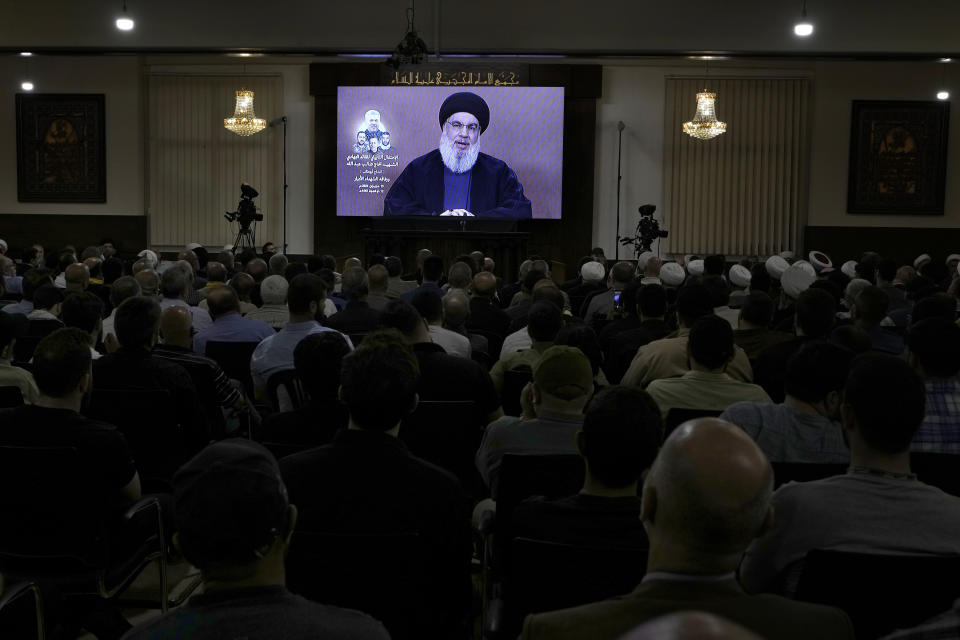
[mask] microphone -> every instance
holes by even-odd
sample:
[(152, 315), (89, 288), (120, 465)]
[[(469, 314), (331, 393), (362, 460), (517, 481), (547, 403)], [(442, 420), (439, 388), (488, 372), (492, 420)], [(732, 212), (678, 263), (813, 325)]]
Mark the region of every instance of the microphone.
[(618, 121), (617, 125), (618, 131), (622, 131), (621, 132), (625, 129), (625, 125), (623, 121)]

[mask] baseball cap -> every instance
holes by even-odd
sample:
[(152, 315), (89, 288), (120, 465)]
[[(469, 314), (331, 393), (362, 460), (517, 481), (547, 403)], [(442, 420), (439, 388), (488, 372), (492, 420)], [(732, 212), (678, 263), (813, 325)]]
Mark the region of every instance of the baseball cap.
[(179, 469), (173, 478), (174, 500), (174, 514), (184, 554), (191, 563), (201, 568), (210, 563), (247, 563), (263, 555), (285, 528), (289, 500), (276, 459), (269, 451), (257, 443), (245, 439), (233, 438), (209, 445)]
[(556, 345), (547, 349), (533, 368), (533, 382), (545, 393), (566, 400), (571, 400), (590, 393), (593, 389), (594, 382), (590, 362), (584, 353), (575, 347), (564, 345)]

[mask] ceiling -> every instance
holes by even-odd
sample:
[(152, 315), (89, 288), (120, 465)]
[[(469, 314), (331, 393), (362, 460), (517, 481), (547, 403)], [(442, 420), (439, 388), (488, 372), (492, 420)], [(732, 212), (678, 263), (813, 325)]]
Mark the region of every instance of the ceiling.
[[(583, 57), (709, 53), (760, 56), (798, 56), (856, 58), (960, 57), (960, 2), (953, 0), (808, 0), (808, 14), (817, 31), (806, 40), (793, 35), (791, 27), (800, 13), (801, 0), (690, 0), (667, 2), (640, 0), (488, 0), (479, 3), (460, 0), (421, 0), (416, 6), (416, 27), (432, 50), (439, 44), (442, 54), (565, 55)], [(405, 33), (407, 0), (365, 0), (361, 3), (326, 0), (278, 0), (274, 2), (247, 0), (127, 0), (128, 12), (138, 23), (133, 32), (119, 32), (112, 24), (121, 9), (121, 0), (0, 0), (0, 50), (79, 53), (122, 52), (210, 52), (241, 50), (314, 55), (390, 52)]]

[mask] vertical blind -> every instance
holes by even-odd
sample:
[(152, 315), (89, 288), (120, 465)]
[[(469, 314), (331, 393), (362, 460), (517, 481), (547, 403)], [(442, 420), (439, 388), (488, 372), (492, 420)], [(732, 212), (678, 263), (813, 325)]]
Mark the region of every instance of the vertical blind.
[(267, 241), (282, 243), (283, 191), (282, 127), (269, 127), (249, 137), (239, 136), (223, 128), (223, 119), (233, 115), (236, 90), (244, 87), (255, 92), (256, 115), (269, 121), (283, 115), (283, 85), (281, 76), (211, 76), (155, 74), (149, 77), (148, 122), (148, 209), (151, 246), (176, 247), (194, 241), (209, 247), (234, 243), (238, 225), (226, 223), (224, 212), (237, 210), (242, 182), (249, 182), (261, 195), (253, 201), (266, 219), (257, 226), (256, 241), (260, 246)]
[(697, 140), (682, 132), (682, 124), (692, 119), (696, 105), (696, 93), (704, 89), (704, 78), (666, 78), (664, 168), (664, 226), (670, 230), (670, 246), (673, 253), (748, 255), (762, 256), (785, 250), (799, 250), (806, 218), (809, 156), (809, 81), (805, 79), (744, 78), (740, 79), (708, 79), (708, 91), (717, 93), (716, 111), (718, 120), (727, 122), (727, 132), (711, 140)]

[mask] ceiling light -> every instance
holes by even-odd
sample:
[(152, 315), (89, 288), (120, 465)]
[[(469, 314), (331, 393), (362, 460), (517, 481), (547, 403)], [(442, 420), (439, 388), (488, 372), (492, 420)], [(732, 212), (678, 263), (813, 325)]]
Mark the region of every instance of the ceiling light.
[(936, 95), (936, 97), (940, 100), (948, 100), (950, 96), (949, 92), (945, 90), (940, 90)]
[(711, 139), (724, 133), (727, 127), (726, 123), (717, 120), (715, 110), (716, 93), (707, 92), (705, 88), (703, 92), (697, 93), (697, 108), (693, 120), (683, 124), (683, 131), (692, 137), (703, 140)]
[(265, 119), (257, 117), (254, 110), (254, 92), (241, 87), (236, 93), (235, 112), (232, 117), (224, 119), (224, 127), (240, 136), (249, 136), (263, 130), (267, 125)]
[(814, 29), (813, 25), (807, 19), (806, 4), (806, 0), (803, 0), (803, 2), (800, 21), (794, 25), (794, 34), (800, 37), (805, 37), (809, 36), (813, 33)]
[(33, 53), (28, 51), (24, 51), (19, 54), (22, 57), (29, 57), (33, 55)]
[(127, 9), (125, 0), (124, 0), (122, 10), (122, 15), (117, 18), (115, 22), (116, 28), (122, 31), (129, 31), (133, 30), (135, 24), (133, 19), (127, 14)]
[(21, 84), (21, 89), (24, 91), (31, 91), (34, 89), (34, 85), (32, 82), (28, 81), (23, 81)]
[(404, 64), (418, 65), (424, 63), (429, 53), (427, 46), (423, 39), (419, 37), (414, 24), (415, 9), (411, 1), (411, 7), (406, 9), (407, 25), (407, 31), (404, 37), (396, 47), (391, 57), (384, 63), (388, 66), (397, 69)]
[(947, 63), (952, 62), (952, 58), (946, 57), (940, 59), (940, 62), (945, 63)]

